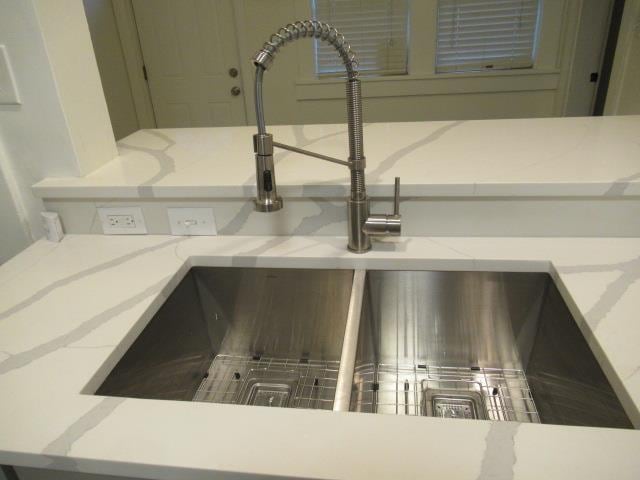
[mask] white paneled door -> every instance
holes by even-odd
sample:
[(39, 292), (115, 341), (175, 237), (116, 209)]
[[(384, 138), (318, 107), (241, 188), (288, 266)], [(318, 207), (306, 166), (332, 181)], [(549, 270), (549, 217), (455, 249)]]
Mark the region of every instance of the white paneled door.
[(159, 128), (246, 125), (246, 118), (233, 13), (232, 0), (133, 0), (133, 4), (156, 121)]
[(566, 110), (564, 116), (590, 116), (593, 112), (595, 99), (602, 63), (604, 49), (606, 44), (611, 12), (613, 5), (613, 0), (582, 0), (580, 13), (579, 28), (576, 40), (575, 52), (571, 69)]

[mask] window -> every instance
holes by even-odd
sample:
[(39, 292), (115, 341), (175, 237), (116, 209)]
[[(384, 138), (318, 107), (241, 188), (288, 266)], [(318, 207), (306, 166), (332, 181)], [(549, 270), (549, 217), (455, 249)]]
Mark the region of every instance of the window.
[(436, 72), (448, 72), (499, 69), (529, 68), (533, 66), (534, 60), (538, 27), (541, 9), (540, 0), (439, 0), (438, 7), (436, 65)]
[[(407, 53), (408, 13), (407, 0), (312, 0), (311, 5), (314, 19), (328, 23), (338, 29), (345, 37), (356, 54), (360, 72), (365, 75), (407, 74)], [(344, 73), (344, 67), (334, 48), (321, 40), (315, 40), (316, 74), (321, 75), (332, 75)]]

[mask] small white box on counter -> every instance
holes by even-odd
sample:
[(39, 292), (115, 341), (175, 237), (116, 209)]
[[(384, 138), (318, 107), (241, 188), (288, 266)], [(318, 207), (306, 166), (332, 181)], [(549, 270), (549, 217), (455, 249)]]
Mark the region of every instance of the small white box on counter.
[(54, 212), (40, 212), (43, 219), (43, 224), (46, 236), (49, 241), (56, 242), (60, 242), (64, 236), (64, 232), (61, 223), (60, 218), (58, 214)]

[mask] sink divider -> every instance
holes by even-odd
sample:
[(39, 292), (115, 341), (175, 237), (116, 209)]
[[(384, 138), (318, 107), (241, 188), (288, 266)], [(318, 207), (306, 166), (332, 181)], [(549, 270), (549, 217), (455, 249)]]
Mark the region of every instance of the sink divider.
[(333, 411), (337, 411), (348, 412), (350, 407), (357, 348), (365, 283), (366, 270), (354, 270), (352, 287), (346, 324), (342, 348), (334, 401)]

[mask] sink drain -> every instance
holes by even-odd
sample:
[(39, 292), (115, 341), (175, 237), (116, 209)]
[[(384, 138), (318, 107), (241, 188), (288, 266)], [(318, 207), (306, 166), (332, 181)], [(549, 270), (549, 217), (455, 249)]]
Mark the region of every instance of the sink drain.
[(423, 391), (423, 415), (445, 418), (478, 419), (486, 419), (486, 409), (482, 397), (479, 393), (468, 392), (464, 394), (460, 392), (450, 391), (443, 391), (427, 389)]
[(282, 371), (262, 369), (251, 369), (248, 373), (247, 378), (241, 390), (238, 403), (248, 405), (275, 407), (287, 407), (292, 394), (296, 389), (301, 376), (294, 371)]
[(339, 361), (320, 361), (312, 359), (295, 359), (275, 358), (264, 356), (240, 356), (218, 355), (214, 359), (197, 390), (192, 400), (206, 402), (295, 408), (332, 409), (339, 366)]
[(409, 365), (373, 363), (356, 366), (354, 378), (354, 389), (351, 408), (356, 411), (386, 414), (425, 416), (446, 418), (500, 420), (539, 423), (540, 421), (524, 372), (520, 370), (473, 367), (456, 367), (436, 366), (420, 363)]

